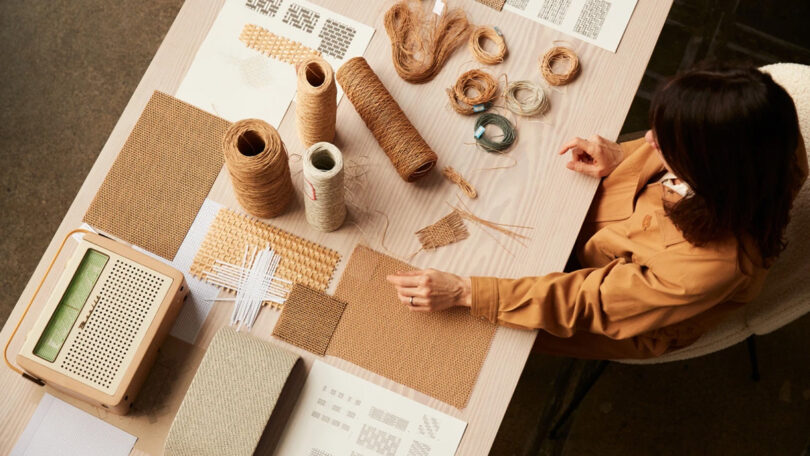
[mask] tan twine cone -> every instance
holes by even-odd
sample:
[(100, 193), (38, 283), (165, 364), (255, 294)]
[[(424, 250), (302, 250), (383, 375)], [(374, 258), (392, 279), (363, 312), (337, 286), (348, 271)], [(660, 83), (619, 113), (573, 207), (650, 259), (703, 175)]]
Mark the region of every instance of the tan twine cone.
[(337, 89), (332, 68), (327, 61), (319, 57), (315, 57), (304, 61), (297, 66), (297, 86), (296, 123), (299, 139), (306, 148), (318, 142), (333, 142), (335, 135), (337, 100)]
[(225, 134), (223, 140), (224, 159), (230, 175), (236, 197), (242, 207), (250, 214), (260, 218), (271, 218), (279, 215), (286, 210), (294, 194), (286, 149), (276, 129), (262, 120), (256, 119), (245, 119), (232, 124)]
[(306, 218), (310, 225), (320, 231), (327, 232), (336, 230), (342, 225), (346, 217), (346, 206), (344, 196), (344, 164), (341, 152), (336, 146), (326, 142), (320, 142), (313, 145), (305, 152), (303, 162), (303, 170)]
[(363, 57), (355, 57), (344, 63), (337, 72), (337, 80), (347, 96), (404, 181), (412, 182), (428, 174), (438, 160), (436, 153), (431, 149), (408, 119), (404, 113)]

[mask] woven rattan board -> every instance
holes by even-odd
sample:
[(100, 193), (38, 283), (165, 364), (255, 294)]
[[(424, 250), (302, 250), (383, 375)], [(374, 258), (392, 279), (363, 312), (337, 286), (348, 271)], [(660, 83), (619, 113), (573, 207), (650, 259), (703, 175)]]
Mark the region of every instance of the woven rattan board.
[(246, 246), (264, 248), (268, 243), (282, 258), (276, 271), (278, 276), (291, 281), (302, 284), (319, 291), (326, 291), (341, 256), (337, 252), (262, 222), (249, 216), (239, 213), (227, 208), (222, 208), (218, 213), (192, 263), (190, 271), (194, 276), (204, 280), (207, 273), (212, 270), (215, 260), (241, 265)]
[(415, 269), (405, 263), (362, 246), (357, 246), (353, 252), (337, 287), (334, 297), (348, 303), (326, 353), (336, 356), (459, 408), (466, 405), (496, 329), (494, 325), (470, 315), (467, 309), (457, 308), (442, 312), (428, 313), (410, 311), (398, 300), (394, 287), (385, 280), (388, 274)]
[(291, 344), (322, 356), (326, 354), (328, 345), (342, 315), (346, 304), (326, 294), (296, 283), (285, 302), (281, 315), (273, 330), (273, 335)]
[(469, 233), (458, 211), (454, 211), (433, 224), (425, 227), (416, 232), (417, 237), (422, 245), (422, 248), (427, 250), (433, 249), (454, 243), (469, 238)]
[(265, 55), (286, 63), (292, 64), (296, 64), (313, 57), (322, 55), (319, 51), (314, 50), (300, 43), (275, 34), (261, 27), (251, 24), (245, 24), (239, 38), (247, 47), (258, 51)]
[(476, 2), (483, 4), (492, 8), (498, 11), (502, 11), (503, 7), (506, 2), (506, 0), (476, 0)]
[(111, 168), (84, 217), (84, 221), (94, 227), (170, 260), (174, 257), (223, 165), (221, 140), (230, 123), (156, 90), (152, 96)]

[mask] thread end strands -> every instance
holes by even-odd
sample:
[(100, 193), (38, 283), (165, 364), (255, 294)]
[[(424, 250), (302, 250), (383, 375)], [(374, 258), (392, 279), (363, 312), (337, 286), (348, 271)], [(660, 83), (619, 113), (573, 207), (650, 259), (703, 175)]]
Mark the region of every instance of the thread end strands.
[(464, 192), (467, 197), (474, 199), (478, 196), (476, 189), (460, 174), (453, 168), (447, 165), (442, 171), (442, 173), (447, 179), (455, 184)]
[[(508, 53), (508, 51), (504, 37), (500, 30), (495, 27), (489, 26), (480, 26), (473, 29), (468, 42), (468, 46), (473, 57), (482, 64), (493, 65), (503, 62)], [(484, 44), (486, 40), (492, 41), (496, 47), (495, 52), (490, 52), (485, 49)]]
[(311, 57), (299, 63), (296, 70), (297, 80), (296, 124), (299, 139), (306, 148), (318, 142), (330, 142), (334, 140), (335, 134), (337, 99), (337, 88), (332, 67), (327, 61), (319, 57)]
[(223, 151), (226, 165), (230, 175), (237, 200), (248, 213), (260, 218), (272, 218), (284, 212), (292, 199), (294, 192), (286, 149), (276, 129), (260, 119), (245, 119), (232, 124), (226, 132), (223, 139)]
[(515, 81), (508, 84), (504, 94), (505, 107), (512, 113), (523, 116), (532, 116), (546, 113), (551, 108), (549, 99), (542, 87), (530, 81)]
[[(540, 60), (539, 64), (541, 75), (550, 85), (559, 86), (567, 84), (574, 80), (581, 71), (579, 59), (576, 54), (572, 49), (561, 46), (556, 46), (547, 51)], [(568, 64), (566, 70), (561, 72), (554, 70), (554, 65), (562, 63)]]
[(249, 48), (256, 50), (267, 56), (289, 64), (295, 64), (312, 57), (319, 57), (321, 53), (302, 44), (274, 34), (263, 28), (253, 24), (245, 24), (238, 39), (242, 42)]
[(346, 207), (344, 193), (344, 164), (342, 154), (336, 146), (326, 142), (321, 142), (315, 144), (306, 151), (303, 160), (303, 169), (306, 217), (309, 224), (319, 231), (327, 232), (336, 230), (342, 225), (346, 217)]
[[(493, 113), (486, 113), (479, 116), (476, 120), (474, 134), (476, 144), (487, 152), (498, 153), (504, 152), (510, 148), (515, 141), (517, 136), (517, 132), (515, 128), (509, 120), (503, 116)], [(495, 140), (486, 134), (486, 126), (493, 125), (501, 130), (502, 133), (499, 140)]]
[(355, 108), (403, 180), (413, 182), (428, 174), (435, 165), (438, 159), (437, 155), (428, 145), (408, 119), (402, 110), (363, 57), (356, 57), (349, 60), (337, 70), (336, 79)]
[(447, 89), (447, 92), (451, 107), (459, 114), (468, 115), (484, 111), (489, 108), (497, 95), (498, 87), (497, 81), (487, 72), (478, 69), (474, 69), (465, 72), (459, 77), (453, 87)]

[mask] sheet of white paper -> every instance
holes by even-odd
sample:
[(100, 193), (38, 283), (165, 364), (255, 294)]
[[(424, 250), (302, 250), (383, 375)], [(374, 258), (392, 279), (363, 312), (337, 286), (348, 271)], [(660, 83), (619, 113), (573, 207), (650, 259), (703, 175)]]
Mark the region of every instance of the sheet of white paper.
[(28, 424), (12, 450), (11, 456), (50, 456), (54, 455), (67, 456), (125, 456), (130, 454), (137, 438), (101, 420), (46, 393), (43, 397)]
[(504, 9), (528, 18), (559, 31), (612, 52), (616, 51), (638, 0), (507, 0)]
[[(245, 24), (252, 24), (321, 52), (323, 57), (337, 70), (341, 64), (349, 59), (363, 54), (374, 33), (373, 28), (303, 0), (226, 0), (207, 36), (203, 42), (175, 96), (180, 99), (230, 121), (251, 118), (263, 119), (277, 128), (296, 92), (296, 76), (294, 66), (264, 55), (239, 41), (239, 36)], [(338, 86), (338, 102), (343, 94)]]
[(449, 456), (455, 454), (466, 427), (466, 423), (322, 362), (316, 360), (309, 374), (293, 413), (285, 429), (276, 451), (276, 455), (293, 456), (345, 456), (370, 454), (388, 456)]

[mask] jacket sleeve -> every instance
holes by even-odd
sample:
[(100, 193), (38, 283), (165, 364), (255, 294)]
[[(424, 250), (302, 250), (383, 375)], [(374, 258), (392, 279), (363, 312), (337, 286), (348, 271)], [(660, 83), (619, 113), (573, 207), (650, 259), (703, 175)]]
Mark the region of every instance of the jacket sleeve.
[(621, 257), (600, 268), (586, 268), (567, 273), (553, 273), (545, 276), (516, 279), (501, 279), (490, 277), (472, 277), (472, 314), (506, 326), (529, 329), (542, 329), (558, 337), (569, 337), (577, 331), (585, 331), (617, 339), (626, 339), (685, 320), (727, 300), (745, 277), (737, 271), (735, 259), (708, 259), (687, 265), (675, 258), (665, 258), (653, 268), (629, 262)]

